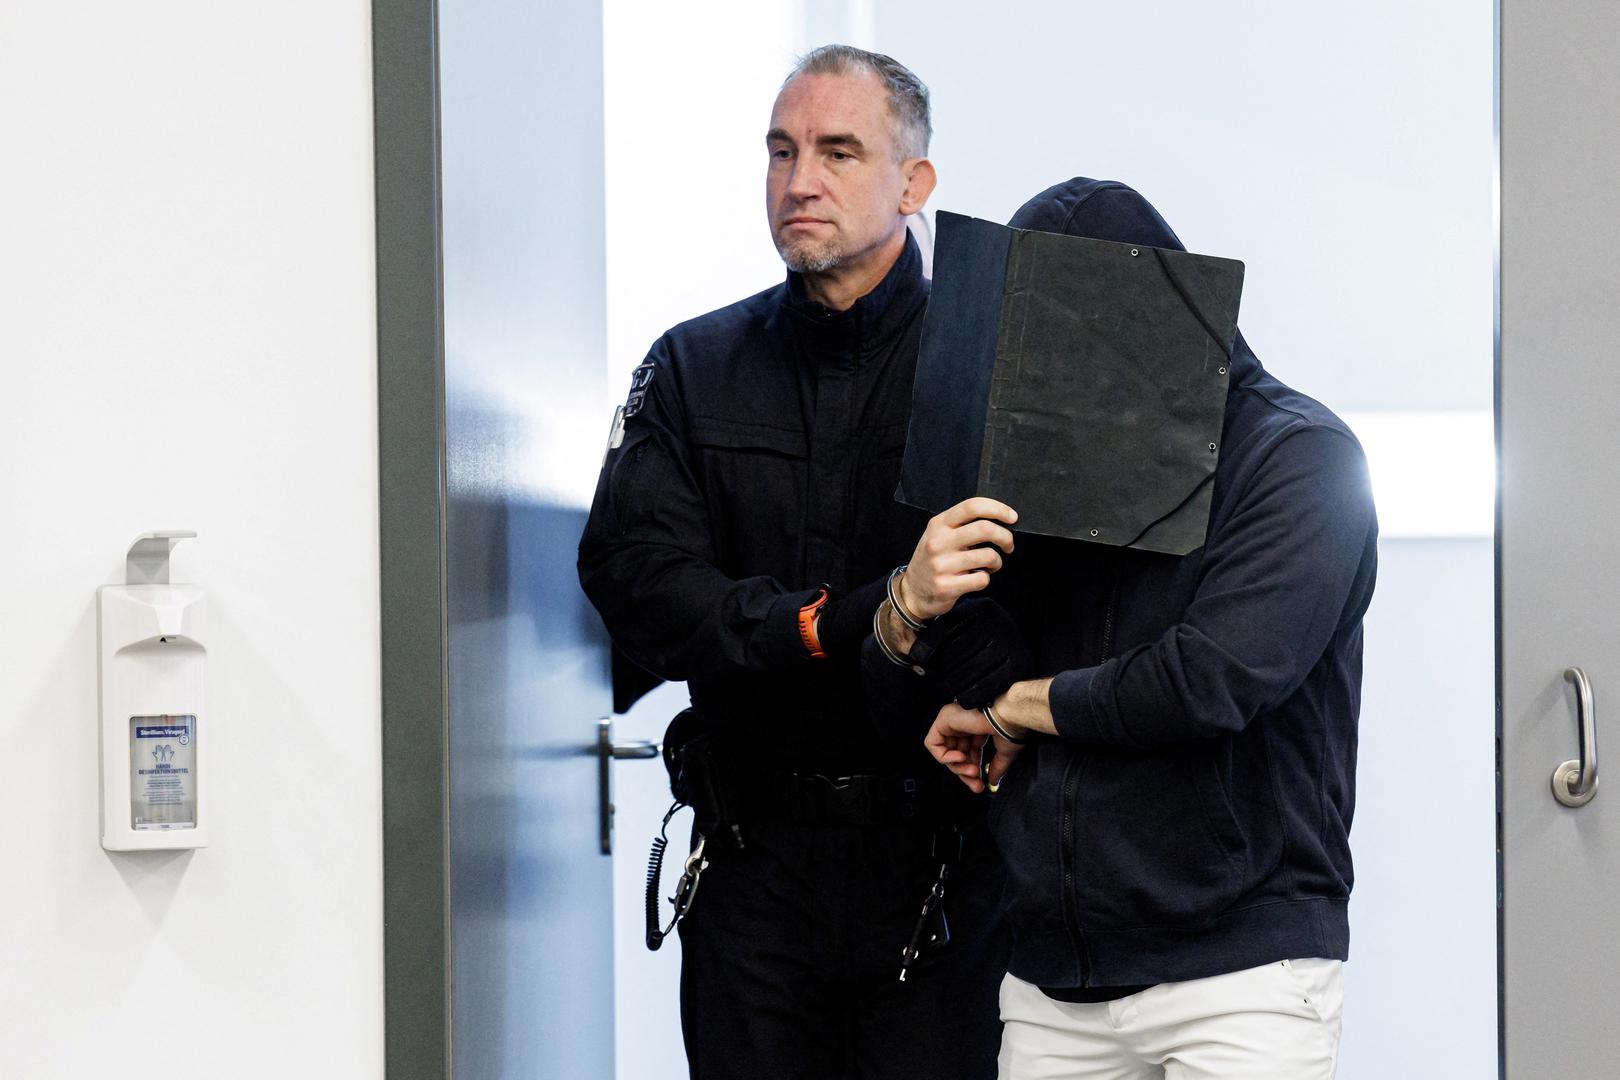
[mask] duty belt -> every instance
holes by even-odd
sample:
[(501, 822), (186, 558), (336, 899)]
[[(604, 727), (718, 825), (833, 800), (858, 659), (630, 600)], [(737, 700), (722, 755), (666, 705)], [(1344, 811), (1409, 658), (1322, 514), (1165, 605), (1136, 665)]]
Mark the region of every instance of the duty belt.
[(848, 825), (888, 824), (927, 818), (941, 802), (936, 786), (920, 778), (885, 774), (861, 774), (842, 776), (796, 773), (767, 768), (745, 766), (739, 772), (749, 814), (753, 816), (782, 819), (805, 824)]

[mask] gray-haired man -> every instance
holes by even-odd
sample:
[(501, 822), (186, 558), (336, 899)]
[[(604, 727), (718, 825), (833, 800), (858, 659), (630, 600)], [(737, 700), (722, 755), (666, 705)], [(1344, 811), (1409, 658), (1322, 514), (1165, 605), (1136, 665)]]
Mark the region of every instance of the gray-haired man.
[[(807, 55), (778, 93), (765, 139), (767, 212), (773, 239), (790, 272), (775, 288), (669, 330), (638, 370), (607, 459), (580, 552), (581, 581), (622, 651), (655, 675), (688, 681), (700, 728), (734, 766), (742, 845), (711, 838), (701, 893), (682, 926), (682, 1020), (692, 1075), (698, 1078), (991, 1078), (1000, 1034), (995, 1002), (1006, 950), (994, 912), (1000, 873), (975, 807), (911, 738), (887, 743), (871, 724), (859, 657), (891, 569), (909, 557), (924, 516), (894, 503), (927, 287), (906, 223), (933, 191), (927, 89), (892, 58), (834, 45)], [(937, 911), (918, 923), (925, 899), (943, 877), (951, 943)], [(994, 553), (965, 555), (991, 566)]]

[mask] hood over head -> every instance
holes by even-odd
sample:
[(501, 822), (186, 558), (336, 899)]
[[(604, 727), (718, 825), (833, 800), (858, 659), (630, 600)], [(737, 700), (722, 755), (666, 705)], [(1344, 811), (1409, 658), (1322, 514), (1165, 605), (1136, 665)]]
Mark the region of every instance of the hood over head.
[[(1150, 202), (1129, 186), (1119, 182), (1076, 177), (1046, 189), (1029, 200), (1008, 220), (1008, 227), (1183, 251), (1187, 248)], [(1239, 329), (1233, 347), (1231, 389), (1250, 380), (1261, 368)]]

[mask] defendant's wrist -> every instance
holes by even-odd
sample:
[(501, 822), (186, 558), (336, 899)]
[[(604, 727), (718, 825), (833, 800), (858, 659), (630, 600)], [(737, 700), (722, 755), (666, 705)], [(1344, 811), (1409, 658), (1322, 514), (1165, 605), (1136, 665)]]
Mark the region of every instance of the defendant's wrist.
[(899, 654), (909, 657), (916, 643), (917, 636), (899, 616), (892, 606), (885, 602), (880, 607), (879, 612), (885, 639)]
[(1017, 681), (994, 700), (991, 706), (1002, 726), (1013, 736), (1027, 740), (1032, 734), (1055, 734), (1048, 701), (1050, 678)]

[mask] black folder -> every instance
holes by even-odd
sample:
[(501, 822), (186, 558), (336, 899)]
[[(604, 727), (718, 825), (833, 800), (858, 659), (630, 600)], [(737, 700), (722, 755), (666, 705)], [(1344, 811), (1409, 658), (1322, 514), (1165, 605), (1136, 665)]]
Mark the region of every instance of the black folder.
[(1203, 545), (1221, 434), (1244, 269), (1242, 262), (1179, 251), (1012, 228), (943, 211), (938, 214), (932, 289), (924, 324), (898, 500), (935, 513), (975, 494), (1000, 499), (1019, 512), (1018, 530), (1179, 555)]

